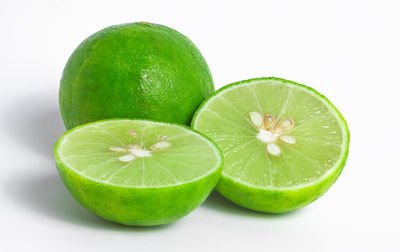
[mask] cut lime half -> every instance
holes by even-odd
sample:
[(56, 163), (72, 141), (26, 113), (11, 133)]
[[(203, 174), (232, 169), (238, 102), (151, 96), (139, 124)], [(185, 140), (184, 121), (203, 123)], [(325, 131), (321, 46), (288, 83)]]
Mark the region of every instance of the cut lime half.
[(348, 154), (349, 142), (349, 132), (345, 120), (335, 107), (323, 96), (313, 89), (287, 80), (272, 77), (247, 80), (231, 84), (219, 90), (202, 104), (193, 118), (192, 127), (213, 139), (221, 149), (224, 155), (224, 167), (217, 189), (223, 196), (240, 205), (258, 211), (277, 213), (290, 211), (304, 206), (315, 200), (327, 191), (337, 178), (343, 169)]
[(218, 180), (222, 166), (223, 157), (217, 146), (206, 137), (184, 126), (143, 120), (121, 120), (106, 120), (83, 125), (66, 132), (57, 142), (55, 148), (55, 155), (56, 163), (60, 176), (71, 193), (78, 202), (95, 214), (112, 221), (128, 225), (156, 225), (170, 223), (186, 215), (202, 203), (214, 188)]

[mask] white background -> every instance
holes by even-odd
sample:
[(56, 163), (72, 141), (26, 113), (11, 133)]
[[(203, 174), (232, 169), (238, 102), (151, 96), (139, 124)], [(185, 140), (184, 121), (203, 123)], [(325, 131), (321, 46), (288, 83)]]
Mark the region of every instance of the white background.
[[(13, 1), (1, 0), (0, 5), (0, 170), (0, 251), (243, 251), (400, 251), (399, 239), (400, 213), (399, 193), (400, 175), (399, 99), (400, 45), (400, 7), (396, 1), (341, 0), (245, 1), (131, 1), (65, 1), (57, 0)], [(159, 227), (127, 227), (107, 222), (91, 214), (75, 202), (58, 177), (52, 155), (52, 146), (64, 130), (58, 107), (58, 92), (59, 80), (65, 63), (76, 46), (89, 35), (110, 25), (135, 21), (148, 21), (167, 25), (187, 35), (199, 48), (208, 62), (217, 88), (232, 82), (254, 77), (269, 76), (281, 77), (309, 85), (327, 96), (345, 116), (351, 132), (351, 142), (348, 162), (339, 180), (321, 199), (298, 211), (289, 214), (271, 215), (253, 212), (236, 206), (215, 194), (188, 216), (173, 224)]]

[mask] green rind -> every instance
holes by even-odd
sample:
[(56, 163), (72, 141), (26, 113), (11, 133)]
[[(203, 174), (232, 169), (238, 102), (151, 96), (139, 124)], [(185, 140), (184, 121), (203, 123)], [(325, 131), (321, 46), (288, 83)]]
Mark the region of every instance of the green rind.
[(83, 41), (75, 50), (70, 57), (64, 69), (60, 84), (59, 97), (60, 109), (66, 128), (70, 129), (81, 124), (109, 118), (140, 118), (172, 123), (189, 124), (193, 114), (200, 103), (214, 91), (212, 76), (205, 60), (195, 45), (185, 36), (173, 29), (162, 25), (146, 23), (129, 23), (106, 28), (92, 35)]
[(240, 183), (221, 173), (221, 177), (216, 187), (217, 191), (226, 198), (239, 205), (256, 211), (271, 213), (280, 213), (289, 212), (304, 207), (322, 196), (335, 182), (341, 173), (345, 164), (346, 160), (343, 160), (338, 169), (334, 172), (330, 174), (322, 180), (304, 187), (300, 187), (295, 189), (271, 189), (256, 187)]
[[(58, 153), (58, 149), (64, 137), (69, 133), (75, 130), (98, 122), (94, 122), (79, 126), (70, 130), (63, 134), (57, 142), (54, 148), (54, 153), (57, 169), (62, 180), (73, 197), (84, 207), (96, 215), (108, 220), (126, 225), (145, 226), (150, 226), (166, 224), (173, 222), (187, 215), (202, 203), (212, 191), (217, 183), (223, 166), (223, 155), (219, 148), (212, 140), (200, 133), (188, 127), (182, 125), (178, 125), (194, 132), (200, 135), (209, 141), (219, 154), (220, 160), (219, 164), (213, 171), (199, 179), (176, 185), (152, 187), (132, 187), (112, 185), (96, 181), (81, 175), (62, 163)], [(109, 119), (104, 121), (117, 120), (115, 119)], [(176, 125), (178, 124), (167, 123), (166, 124)], [(143, 121), (152, 121), (150, 120), (140, 120)]]
[(292, 81), (274, 77), (262, 77), (236, 82), (228, 85), (218, 90), (211, 96), (206, 99), (198, 108), (193, 117), (191, 125), (196, 130), (196, 121), (202, 109), (207, 103), (211, 99), (227, 89), (231, 88), (235, 86), (256, 81), (267, 80), (272, 80), (293, 85), (299, 86), (308, 90), (322, 99), (335, 111), (339, 120), (343, 123), (345, 132), (343, 141), (345, 141), (345, 147), (343, 158), (331, 173), (327, 174), (319, 180), (302, 186), (298, 186), (291, 188), (266, 188), (254, 186), (246, 183), (242, 183), (235, 180), (230, 177), (222, 171), (220, 179), (216, 187), (217, 191), (226, 198), (239, 205), (249, 209), (261, 212), (274, 213), (282, 213), (292, 211), (300, 208), (306, 206), (320, 197), (335, 183), (342, 171), (345, 165), (348, 155), (350, 139), (350, 133), (345, 119), (333, 104), (324, 96), (312, 88)]

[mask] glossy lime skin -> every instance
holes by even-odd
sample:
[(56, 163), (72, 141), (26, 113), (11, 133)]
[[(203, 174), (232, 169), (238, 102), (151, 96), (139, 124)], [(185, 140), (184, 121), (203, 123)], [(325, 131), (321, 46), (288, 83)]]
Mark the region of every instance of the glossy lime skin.
[(239, 183), (226, 176), (222, 175), (216, 187), (217, 191), (226, 198), (235, 203), (243, 207), (256, 211), (270, 213), (283, 213), (292, 211), (303, 207), (318, 199), (320, 197), (329, 189), (339, 176), (344, 166), (344, 161), (340, 168), (322, 180), (315, 184), (299, 188), (287, 189), (269, 189), (250, 186)]
[(205, 177), (195, 181), (176, 186), (164, 187), (143, 188), (135, 187), (120, 187), (97, 182), (83, 177), (67, 168), (61, 163), (57, 162), (57, 168), (61, 178), (68, 189), (75, 199), (83, 206), (93, 213), (105, 219), (115, 222), (127, 225), (142, 226), (150, 226), (166, 224), (173, 222), (187, 215), (200, 205), (208, 196), (212, 191), (218, 181), (220, 173), (220, 169), (213, 172)]
[[(217, 167), (211, 172), (205, 176), (192, 181), (170, 186), (150, 187), (132, 187), (111, 185), (90, 179), (81, 175), (62, 163), (58, 153), (58, 149), (64, 136), (70, 132), (85, 126), (86, 124), (73, 128), (62, 135), (54, 146), (54, 155), (58, 172), (63, 182), (73, 197), (84, 207), (96, 215), (110, 221), (131, 226), (153, 226), (167, 224), (177, 221), (187, 215), (204, 202), (214, 189), (219, 180), (223, 164), (223, 156), (217, 145), (208, 138), (200, 133), (198, 133), (209, 140), (214, 147), (218, 150), (221, 161)], [(185, 127), (191, 129), (182, 125), (180, 126)]]
[(189, 124), (194, 112), (201, 102), (214, 91), (214, 87), (212, 77), (206, 62), (197, 48), (188, 38), (176, 31), (165, 26), (143, 22), (118, 25), (109, 27), (94, 34), (82, 42), (70, 57), (64, 69), (60, 84), (59, 97), (60, 108), (66, 129), (70, 129), (78, 125), (107, 118), (136, 118), (184, 124)]
[(345, 126), (345, 140), (346, 144), (343, 157), (333, 171), (314, 183), (309, 184), (302, 187), (284, 188), (266, 188), (254, 186), (246, 183), (241, 183), (229, 177), (222, 171), (221, 176), (215, 189), (223, 196), (229, 200), (243, 207), (256, 211), (270, 213), (283, 213), (293, 211), (309, 204), (321, 197), (333, 185), (340, 175), (346, 163), (348, 155), (350, 139), (350, 133), (346, 121), (334, 105), (324, 96), (315, 90), (307, 86), (291, 81), (274, 77), (264, 77), (241, 81), (230, 84), (218, 90), (200, 105), (193, 118), (191, 126), (196, 130), (198, 130), (195, 123), (200, 111), (202, 107), (206, 105), (208, 101), (221, 92), (234, 86), (243, 84), (258, 80), (274, 80), (304, 88), (310, 91), (327, 102), (336, 114), (338, 118)]

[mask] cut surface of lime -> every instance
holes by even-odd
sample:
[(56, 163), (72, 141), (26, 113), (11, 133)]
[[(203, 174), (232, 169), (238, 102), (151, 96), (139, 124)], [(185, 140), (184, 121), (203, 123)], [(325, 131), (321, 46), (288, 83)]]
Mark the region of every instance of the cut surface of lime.
[(96, 214), (106, 219), (129, 225), (155, 225), (168, 223), (184, 216), (202, 203), (212, 190), (217, 182), (222, 165), (222, 154), (216, 145), (206, 137), (186, 127), (173, 124), (156, 122), (144, 120), (130, 120), (119, 119), (101, 121), (80, 126), (65, 133), (58, 141), (55, 147), (55, 155), (57, 167), (62, 179), (74, 197), (84, 206)]
[(284, 212), (293, 210), (308, 204), (323, 194), (333, 183), (339, 175), (345, 163), (347, 157), (349, 144), (349, 132), (345, 120), (334, 106), (323, 96), (311, 88), (289, 81), (272, 77), (247, 80), (229, 85), (221, 89), (203, 103), (196, 113), (192, 123), (193, 128), (207, 135), (214, 140), (223, 152), (225, 161), (220, 181), (216, 189), (227, 198), (240, 205), (254, 210), (268, 212)]

